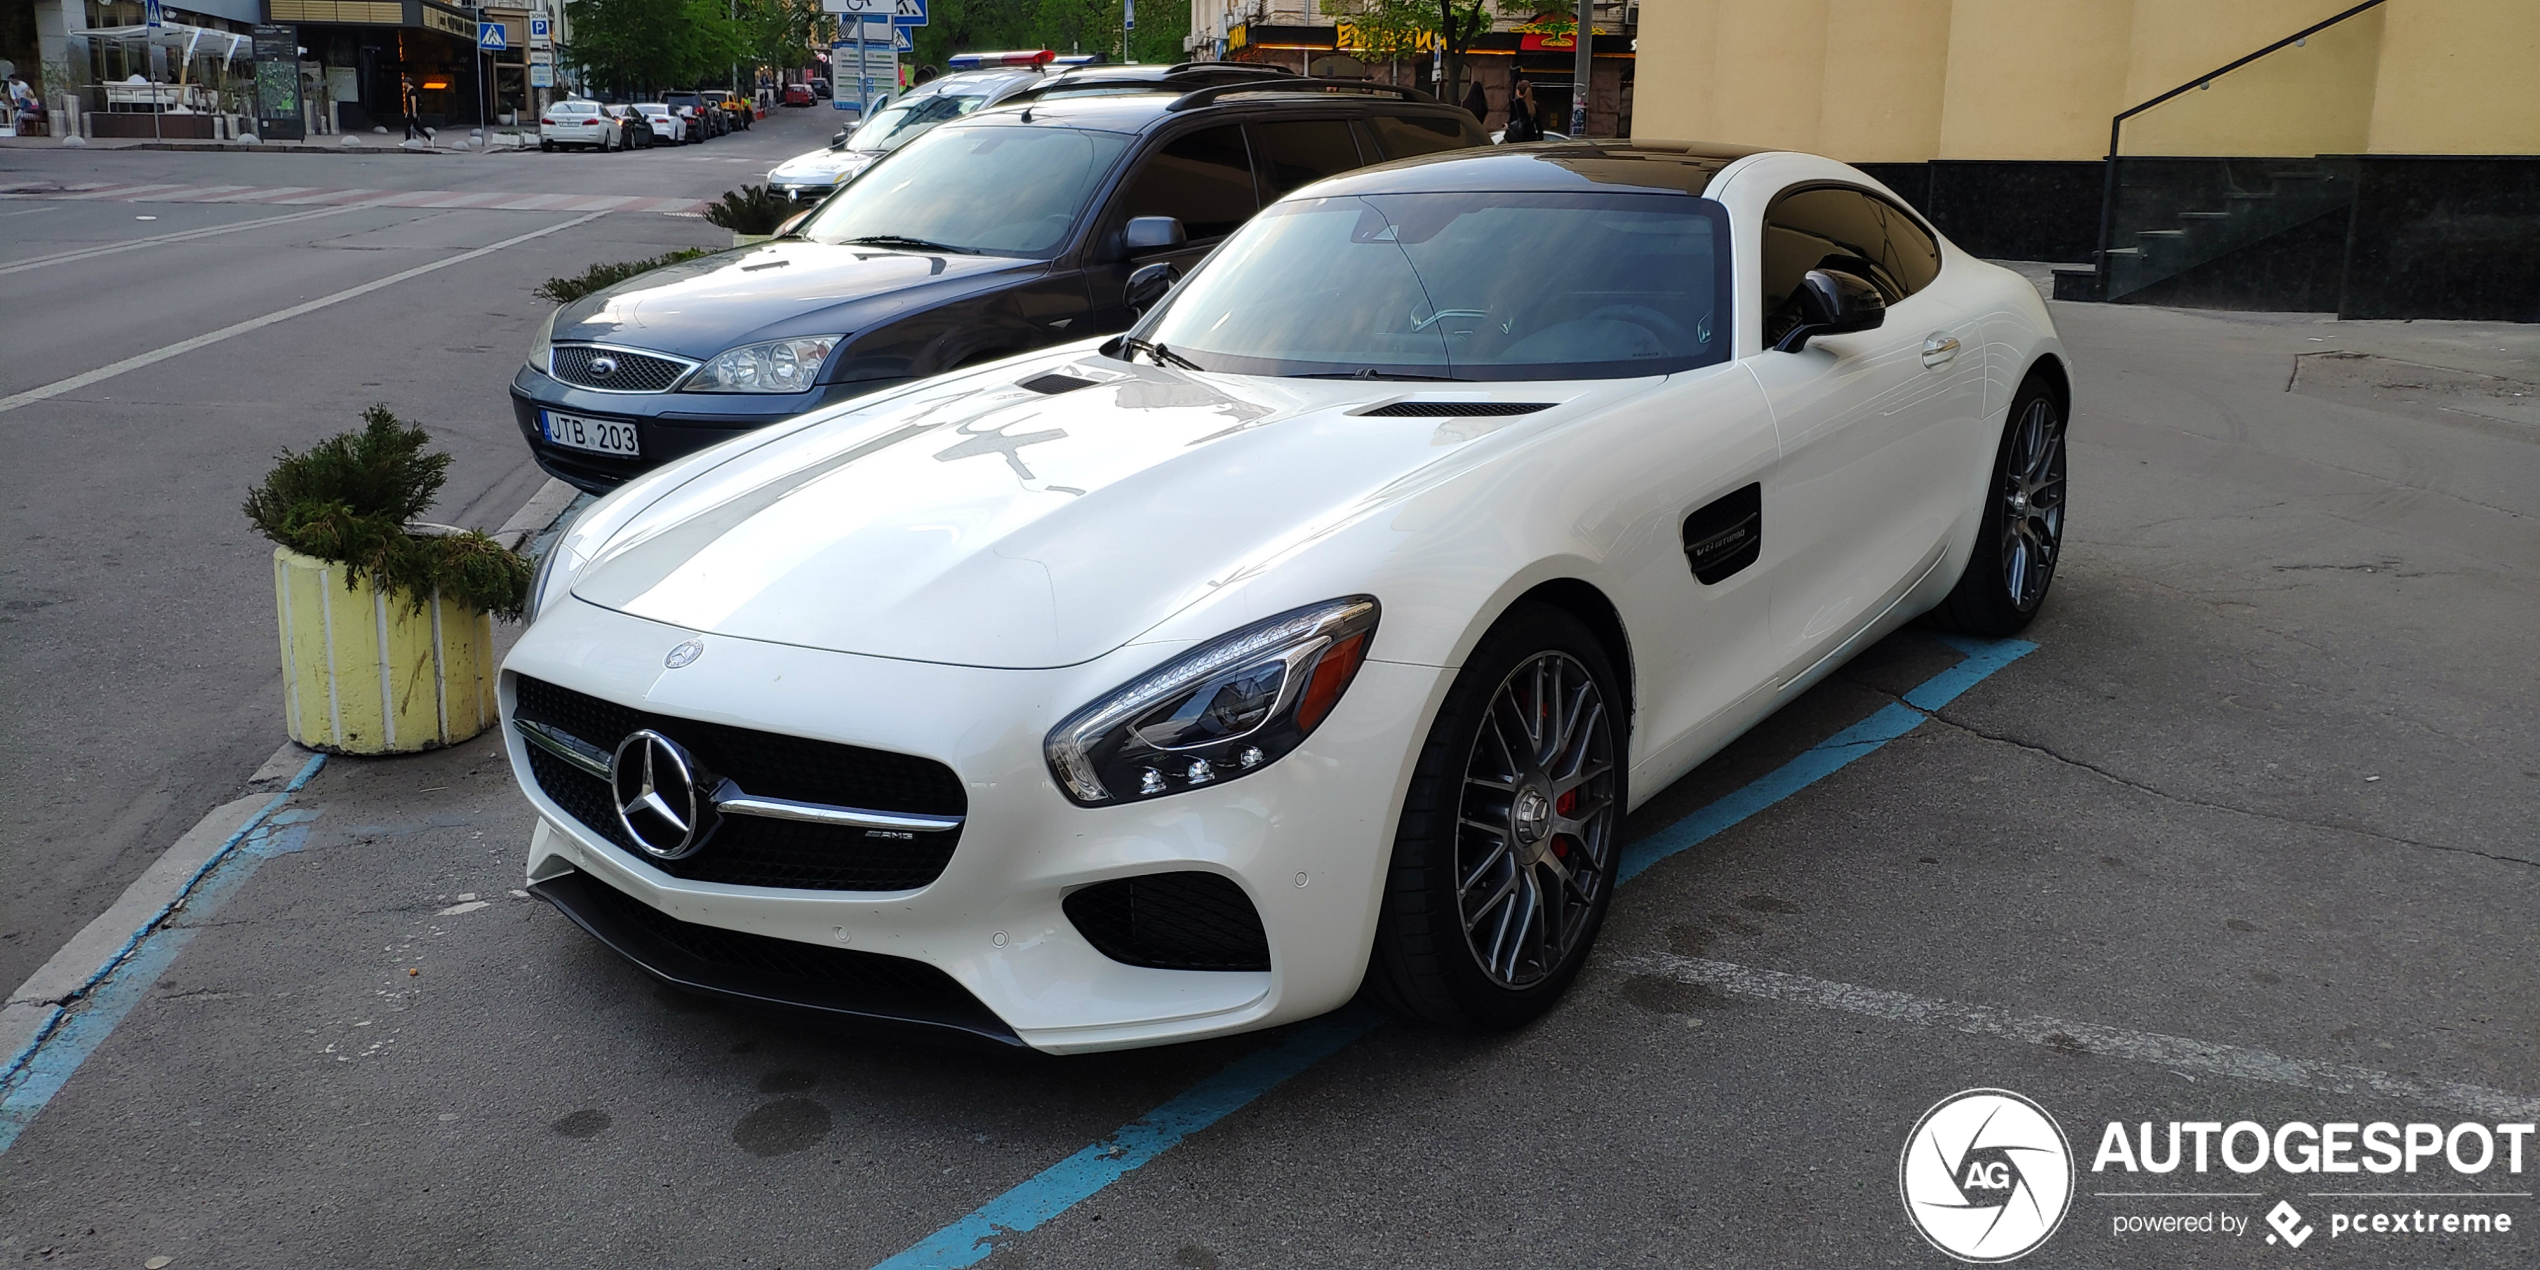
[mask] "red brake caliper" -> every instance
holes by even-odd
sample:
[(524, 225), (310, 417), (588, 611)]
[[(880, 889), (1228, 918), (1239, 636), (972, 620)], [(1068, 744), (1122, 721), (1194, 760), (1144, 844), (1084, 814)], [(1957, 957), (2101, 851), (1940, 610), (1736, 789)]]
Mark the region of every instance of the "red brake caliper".
[[(1577, 790), (1572, 790), (1559, 795), (1555, 802), (1556, 815), (1569, 816), (1577, 804)], [(1556, 837), (1552, 845), (1555, 855), (1565, 859), (1569, 850), (1567, 837)]]

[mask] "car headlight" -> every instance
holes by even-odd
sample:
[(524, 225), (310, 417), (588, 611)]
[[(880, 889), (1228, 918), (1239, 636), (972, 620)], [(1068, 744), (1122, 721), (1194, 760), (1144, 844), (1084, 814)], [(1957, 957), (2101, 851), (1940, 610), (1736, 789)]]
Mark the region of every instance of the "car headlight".
[(553, 340), (552, 333), (561, 310), (560, 306), (551, 312), (537, 329), (527, 360), (528, 367), (543, 374), (549, 371)]
[(524, 626), (533, 624), (549, 599), (549, 591), (561, 580), (569, 579), (569, 572), (558, 568), (558, 561), (569, 549), (560, 537), (538, 561), (534, 570), (523, 617)]
[(1200, 645), (1089, 705), (1056, 726), (1045, 741), (1046, 759), (1062, 791), (1079, 804), (1091, 806), (1153, 798), (1240, 778), (1293, 751), (1327, 718), (1367, 655), (1379, 614), (1378, 601), (1362, 594), (1281, 613)]
[(717, 355), (693, 372), (680, 390), (690, 392), (741, 392), (798, 393), (812, 388), (826, 360), (844, 338), (842, 334), (776, 340), (738, 347)]

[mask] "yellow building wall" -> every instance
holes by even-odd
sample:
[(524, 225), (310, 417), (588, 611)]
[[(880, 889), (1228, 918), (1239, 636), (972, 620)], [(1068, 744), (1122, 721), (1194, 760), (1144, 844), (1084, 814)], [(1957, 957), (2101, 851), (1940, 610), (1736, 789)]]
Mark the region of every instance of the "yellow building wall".
[(1827, 13), (1821, 106), (1814, 150), (1858, 162), (1909, 162), (1932, 158), (1939, 146), (1952, 0), (1830, 0)]
[(1956, 0), (1952, 7), (1941, 135), (1935, 158), (1952, 159), (2057, 160), (2103, 157), (2110, 116), (2120, 109), (2132, 30), (2131, 0)]
[(2540, 154), (2540, 0), (2391, 0), (2388, 10), (2369, 134), (2370, 152), (2390, 154)]
[[(1647, 0), (1642, 9), (1634, 126), (1637, 135), (1790, 147), (1866, 162), (1934, 159), (2092, 160), (2105, 154), (2110, 118), (2119, 111), (2345, 9), (2352, 0)], [(2390, 0), (2387, 4), (2128, 120), (2126, 154), (2540, 153), (2540, 0)]]

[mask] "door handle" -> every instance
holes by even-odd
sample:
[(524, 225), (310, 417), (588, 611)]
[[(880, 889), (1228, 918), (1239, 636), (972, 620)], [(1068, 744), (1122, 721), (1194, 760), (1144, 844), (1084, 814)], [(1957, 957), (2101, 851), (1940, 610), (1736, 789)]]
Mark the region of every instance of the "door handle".
[(1928, 336), (1922, 347), (1921, 354), (1922, 364), (1929, 368), (1935, 368), (1946, 364), (1958, 354), (1961, 346), (1959, 340), (1949, 334), (1936, 332)]

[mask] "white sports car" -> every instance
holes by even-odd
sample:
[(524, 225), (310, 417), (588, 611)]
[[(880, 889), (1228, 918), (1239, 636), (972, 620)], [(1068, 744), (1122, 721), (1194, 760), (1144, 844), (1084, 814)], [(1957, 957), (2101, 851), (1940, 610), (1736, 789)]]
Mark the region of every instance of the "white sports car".
[(1396, 1009), (1450, 1026), (1511, 1027), (1546, 1010), (1581, 968), (1613, 890), (1622, 816), (1866, 646), (1921, 614), (1985, 635), (2026, 625), (2052, 580), (2064, 517), (2067, 362), (2036, 290), (2019, 276), (1962, 254), (1861, 171), (1809, 155), (1639, 141), (1444, 154), (1357, 170), (1276, 201), (1177, 286), (1155, 265), (1128, 284), (1151, 308), (1131, 333), (971, 368), (752, 433), (640, 478), (588, 509), (541, 568), (532, 624), (507, 661), (500, 689), (517, 778), (538, 811), (529, 882), (599, 938), (660, 976), (695, 989), (966, 1031), (1059, 1053), (1257, 1030), (1335, 1009), (1368, 982)]

